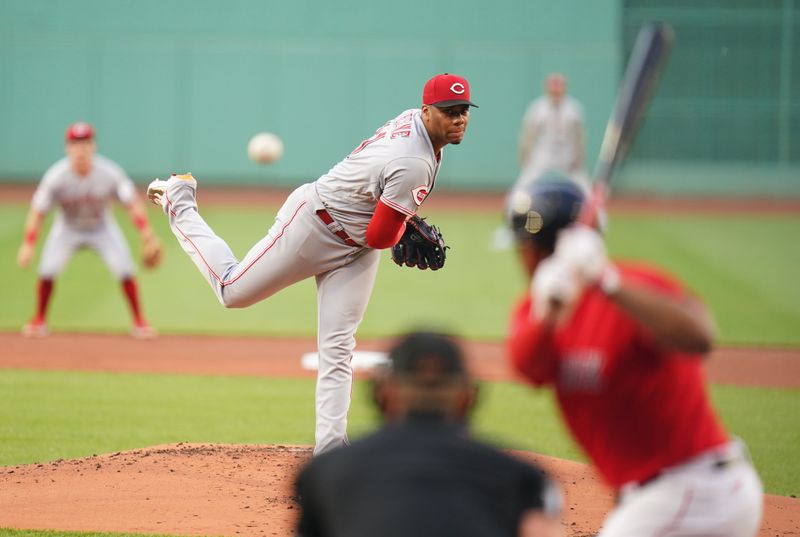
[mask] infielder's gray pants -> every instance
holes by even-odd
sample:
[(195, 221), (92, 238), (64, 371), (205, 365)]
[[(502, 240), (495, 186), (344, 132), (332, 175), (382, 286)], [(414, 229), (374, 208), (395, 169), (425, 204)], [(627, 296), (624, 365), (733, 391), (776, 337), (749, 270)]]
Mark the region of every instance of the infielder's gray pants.
[(312, 276), (316, 278), (318, 297), (318, 341), (319, 365), (316, 392), (316, 454), (346, 443), (347, 418), (350, 402), (352, 383), (351, 359), (355, 344), (354, 334), (363, 317), (373, 287), (379, 260), (379, 250), (345, 245), (317, 216), (316, 210), (322, 208), (311, 183), (301, 186), (288, 197), (267, 234), (239, 262), (224, 241), (215, 234), (198, 213), (193, 185), (185, 181), (170, 183), (166, 193), (170, 226), (183, 248), (210, 284), (220, 302), (227, 307), (236, 308), (249, 306), (294, 283)]
[(53, 279), (61, 274), (70, 258), (79, 250), (83, 248), (88, 248), (96, 251), (115, 278), (121, 281), (134, 275), (134, 265), (129, 248), (124, 236), (117, 223), (112, 218), (106, 218), (96, 229), (80, 230), (72, 228), (63, 221), (61, 217), (57, 216), (49, 233), (42, 249), (38, 273), (41, 278), (48, 279)]

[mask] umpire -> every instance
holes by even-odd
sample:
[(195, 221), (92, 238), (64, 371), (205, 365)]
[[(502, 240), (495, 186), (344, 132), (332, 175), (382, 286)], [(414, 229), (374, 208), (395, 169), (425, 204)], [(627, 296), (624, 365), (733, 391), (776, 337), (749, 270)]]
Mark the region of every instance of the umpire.
[(546, 536), (559, 534), (560, 494), (541, 470), (472, 439), (467, 432), (467, 418), (476, 398), (476, 388), (465, 368), (460, 349), (451, 338), (437, 333), (415, 332), (403, 337), (389, 353), (389, 366), (374, 378), (374, 398), (385, 424), (376, 432), (350, 445), (317, 456), (300, 472), (296, 486), (302, 510), (298, 525), (298, 534), (303, 537), (331, 536), (366, 537), (417, 536)]

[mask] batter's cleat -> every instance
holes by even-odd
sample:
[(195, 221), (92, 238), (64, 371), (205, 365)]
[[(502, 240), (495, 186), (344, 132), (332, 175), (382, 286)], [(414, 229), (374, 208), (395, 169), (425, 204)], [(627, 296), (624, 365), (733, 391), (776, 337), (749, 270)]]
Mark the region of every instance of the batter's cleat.
[(45, 321), (40, 319), (34, 319), (22, 327), (22, 336), (29, 338), (39, 338), (46, 337), (49, 333), (47, 325)]
[(179, 182), (186, 182), (196, 189), (197, 183), (191, 172), (184, 174), (172, 174), (168, 180), (162, 180), (157, 178), (148, 185), (147, 192), (147, 197), (154, 205), (160, 205), (166, 213), (166, 192), (168, 187)]
[(145, 321), (135, 323), (131, 331), (131, 335), (134, 339), (145, 340), (150, 340), (154, 339), (158, 336), (156, 329), (151, 326)]

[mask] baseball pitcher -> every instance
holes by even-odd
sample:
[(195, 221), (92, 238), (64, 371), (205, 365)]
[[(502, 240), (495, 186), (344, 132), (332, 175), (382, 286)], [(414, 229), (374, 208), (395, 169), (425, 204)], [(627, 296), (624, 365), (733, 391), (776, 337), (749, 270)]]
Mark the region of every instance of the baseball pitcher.
[[(330, 170), (315, 181), (299, 187), (287, 198), (269, 232), (239, 261), (223, 240), (214, 233), (199, 214), (195, 197), (197, 182), (190, 173), (152, 182), (148, 189), (149, 198), (163, 207), (176, 238), (211, 286), (221, 304), (230, 308), (247, 307), (294, 283), (314, 276), (318, 295), (318, 342), (319, 366), (316, 393), (315, 454), (347, 443), (346, 429), (352, 381), (351, 357), (355, 346), (355, 332), (362, 319), (371, 294), (378, 265), (380, 250), (405, 243), (406, 247), (396, 249), (396, 261), (420, 268), (440, 268), (444, 262), (444, 247), (440, 234), (415, 215), (417, 211), (434, 187), (446, 144), (460, 144), (465, 134), (472, 104), (467, 79), (447, 73), (433, 77), (424, 86), (421, 108), (407, 110), (385, 124)], [(429, 244), (425, 254), (419, 255), (419, 244)]]

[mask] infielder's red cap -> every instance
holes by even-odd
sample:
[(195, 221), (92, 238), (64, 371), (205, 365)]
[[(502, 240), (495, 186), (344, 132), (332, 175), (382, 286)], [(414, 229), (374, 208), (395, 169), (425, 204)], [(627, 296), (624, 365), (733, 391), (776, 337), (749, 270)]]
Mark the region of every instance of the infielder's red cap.
[(65, 141), (92, 140), (94, 137), (94, 130), (91, 124), (84, 122), (78, 122), (70, 125), (65, 132)]
[(428, 105), (434, 105), (438, 107), (445, 107), (465, 104), (474, 107), (478, 106), (470, 101), (470, 90), (468, 81), (464, 78), (453, 74), (444, 73), (433, 77), (425, 84), (423, 92), (423, 104)]

